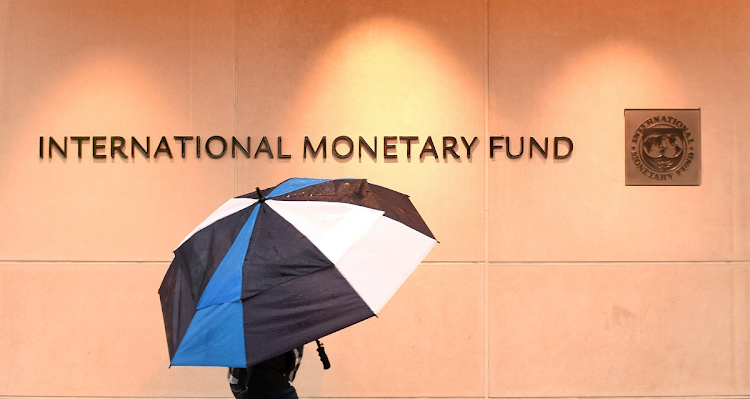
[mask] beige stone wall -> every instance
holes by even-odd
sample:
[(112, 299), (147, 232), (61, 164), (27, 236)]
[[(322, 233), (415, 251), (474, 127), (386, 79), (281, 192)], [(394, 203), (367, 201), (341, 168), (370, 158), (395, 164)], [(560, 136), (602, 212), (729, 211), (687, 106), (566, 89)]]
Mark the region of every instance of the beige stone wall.
[[(229, 397), (222, 369), (169, 367), (157, 290), (177, 243), (225, 199), (293, 177), (360, 177), (410, 194), (440, 242), (379, 316), (324, 339), (334, 368), (323, 372), (311, 345), (296, 385), (302, 397), (427, 397), (750, 396), (750, 10), (748, 1), (536, 1), (532, 0), (394, 1), (190, 1), (0, 0), (0, 393), (0, 397)], [(625, 108), (701, 108), (702, 127), (702, 185), (695, 187), (640, 187), (624, 185), (623, 133)], [(39, 150), (39, 140), (50, 136), (59, 141), (68, 136), (118, 136), (157, 140), (168, 136), (174, 157), (109, 157), (110, 141), (95, 159), (91, 140), (82, 145), (82, 158), (69, 140), (67, 158)], [(275, 151), (278, 136), (292, 158), (196, 157), (194, 140), (183, 159), (172, 136), (251, 137), (255, 146), (266, 135)], [(489, 136), (571, 138), (576, 146), (570, 159), (489, 157)], [(302, 140), (342, 136), (380, 140), (378, 158), (302, 158)], [(428, 135), (441, 145), (443, 136), (479, 138), (470, 158), (461, 150), (459, 160), (417, 156)], [(383, 159), (383, 136), (419, 136), (409, 159), (403, 140), (394, 149), (397, 159)]]

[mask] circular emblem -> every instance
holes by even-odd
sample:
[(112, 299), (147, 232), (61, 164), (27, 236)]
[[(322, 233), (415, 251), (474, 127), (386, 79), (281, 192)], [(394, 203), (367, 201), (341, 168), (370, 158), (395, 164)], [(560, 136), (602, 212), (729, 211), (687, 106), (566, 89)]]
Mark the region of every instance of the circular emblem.
[(670, 116), (651, 117), (644, 121), (636, 130), (631, 150), (633, 161), (643, 174), (653, 179), (671, 179), (673, 171), (679, 174), (683, 172), (689, 167), (693, 157), (693, 149), (689, 137), (690, 133), (688, 128), (682, 121)]
[(646, 166), (656, 173), (663, 173), (677, 170), (684, 160), (685, 156), (686, 141), (681, 130), (668, 126), (661, 125), (653, 128), (646, 129), (639, 143), (639, 152)]

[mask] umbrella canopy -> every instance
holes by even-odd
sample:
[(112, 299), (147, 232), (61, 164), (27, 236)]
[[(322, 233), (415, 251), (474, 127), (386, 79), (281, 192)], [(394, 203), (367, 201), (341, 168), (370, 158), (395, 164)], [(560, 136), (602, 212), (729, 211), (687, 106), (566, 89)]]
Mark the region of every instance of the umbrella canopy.
[(248, 367), (373, 316), (377, 314), (437, 242), (407, 195), (357, 179), (324, 180), (310, 179), (289, 179), (274, 187), (230, 199), (187, 236), (174, 252), (174, 258), (159, 289), (170, 357), (172, 365)]

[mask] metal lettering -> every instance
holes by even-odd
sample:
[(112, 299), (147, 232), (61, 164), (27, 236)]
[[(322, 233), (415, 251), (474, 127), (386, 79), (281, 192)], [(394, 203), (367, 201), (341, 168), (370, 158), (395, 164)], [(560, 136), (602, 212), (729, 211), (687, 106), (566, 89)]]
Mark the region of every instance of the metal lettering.
[(305, 136), (304, 143), (303, 158), (307, 159), (308, 148), (312, 155), (313, 159), (317, 158), (318, 154), (322, 150), (323, 155), (323, 159), (326, 159), (326, 136), (323, 136), (321, 140), (315, 150), (313, 150), (312, 145), (310, 141), (308, 136)]
[[(460, 158), (460, 156), (456, 153), (455, 148), (457, 145), (457, 139), (452, 136), (443, 136), (443, 159), (447, 159), (447, 154), (449, 151), (454, 159)], [(465, 144), (465, 139), (464, 142)]]
[(270, 147), (270, 145), (266, 136), (263, 136), (259, 145), (254, 155), (254, 159), (258, 157), (259, 153), (263, 152), (268, 154), (269, 158), (273, 160), (274, 156)]
[(165, 136), (162, 136), (162, 137), (159, 143), (155, 152), (154, 153), (154, 158), (157, 158), (157, 156), (161, 152), (165, 152), (171, 160), (173, 157), (171, 150)]
[[(339, 159), (343, 159), (348, 158), (353, 154), (353, 141), (347, 136), (339, 136), (334, 139), (332, 143), (332, 152), (335, 157)], [(337, 150), (338, 145), (342, 140), (345, 142), (349, 150), (344, 154), (339, 153), (338, 148)]]
[(126, 142), (124, 138), (120, 136), (112, 136), (110, 139), (110, 157), (113, 158), (115, 157), (115, 153), (119, 154), (121, 158), (127, 159), (129, 157), (123, 152), (123, 148)]
[[(291, 158), (291, 155), (285, 154), (283, 154), (282, 147), (282, 137), (278, 135), (277, 140), (277, 153), (279, 158), (282, 159), (287, 159)], [(249, 141), (249, 136), (248, 138), (248, 143)]]
[(186, 156), (185, 147), (187, 139), (188, 140), (192, 140), (194, 136), (174, 136), (174, 140), (179, 140), (181, 143), (181, 157), (184, 159)]

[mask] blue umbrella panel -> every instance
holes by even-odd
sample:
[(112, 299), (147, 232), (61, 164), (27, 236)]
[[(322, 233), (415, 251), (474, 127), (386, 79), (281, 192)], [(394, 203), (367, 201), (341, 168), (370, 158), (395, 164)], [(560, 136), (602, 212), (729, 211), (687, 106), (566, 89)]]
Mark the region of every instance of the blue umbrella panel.
[(159, 289), (170, 357), (172, 365), (248, 367), (373, 316), (383, 307), (437, 242), (407, 195), (357, 179), (324, 180), (310, 179), (290, 179), (274, 187), (230, 199), (187, 236), (174, 252), (174, 257)]

